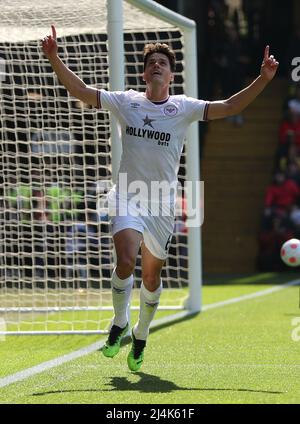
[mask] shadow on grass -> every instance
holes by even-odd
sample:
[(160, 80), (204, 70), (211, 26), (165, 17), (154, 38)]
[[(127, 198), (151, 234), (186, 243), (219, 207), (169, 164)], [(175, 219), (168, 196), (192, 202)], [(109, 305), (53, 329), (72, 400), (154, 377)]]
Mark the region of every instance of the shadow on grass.
[(176, 391), (219, 391), (244, 392), (264, 394), (284, 394), (284, 392), (273, 391), (257, 390), (245, 388), (205, 388), (185, 387), (181, 387), (171, 381), (165, 380), (157, 376), (139, 372), (133, 373), (141, 378), (138, 382), (131, 382), (125, 377), (111, 377), (110, 382), (105, 384), (107, 386), (112, 386), (112, 388), (106, 389), (80, 389), (49, 391), (47, 392), (33, 393), (32, 396), (43, 396), (51, 394), (73, 393), (90, 392), (96, 392), (100, 393), (107, 392), (118, 392), (135, 391), (141, 393), (172, 393)]
[[(196, 318), (200, 313), (201, 312), (196, 312), (194, 313), (188, 313), (190, 314), (183, 316), (185, 317), (174, 318), (172, 321), (172, 325), (173, 325), (186, 321)], [(170, 322), (166, 322), (155, 326), (155, 327), (150, 329), (150, 334), (155, 333), (155, 332), (165, 328), (170, 327)], [(126, 345), (131, 343), (131, 336), (126, 336), (122, 338), (121, 345), (122, 347)]]

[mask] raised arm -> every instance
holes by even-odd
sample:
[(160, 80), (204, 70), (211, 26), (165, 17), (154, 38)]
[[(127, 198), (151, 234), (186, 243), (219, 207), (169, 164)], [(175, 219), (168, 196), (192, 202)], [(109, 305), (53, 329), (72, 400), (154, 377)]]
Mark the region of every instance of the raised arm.
[(72, 96), (78, 99), (87, 104), (94, 106), (98, 106), (97, 95), (97, 90), (94, 88), (88, 86), (74, 73), (64, 64), (57, 54), (58, 50), (56, 36), (56, 30), (54, 26), (55, 25), (51, 25), (52, 31), (52, 35), (46, 36), (42, 41), (42, 49), (45, 55), (48, 59), (50, 63), (60, 82), (63, 84), (70, 94)]
[(274, 77), (277, 71), (279, 64), (276, 60), (273, 55), (269, 56), (269, 46), (266, 46), (260, 74), (258, 78), (252, 82), (249, 86), (225, 100), (210, 102), (208, 112), (207, 119), (210, 120), (223, 118), (229, 116), (236, 115), (243, 111), (249, 104), (253, 102), (258, 95), (262, 92), (267, 85)]

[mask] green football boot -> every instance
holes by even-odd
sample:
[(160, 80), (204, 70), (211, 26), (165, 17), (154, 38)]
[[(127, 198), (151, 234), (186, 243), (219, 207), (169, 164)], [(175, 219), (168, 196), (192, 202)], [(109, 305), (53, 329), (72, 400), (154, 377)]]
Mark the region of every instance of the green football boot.
[(146, 341), (144, 340), (140, 340), (136, 339), (132, 330), (132, 346), (131, 350), (128, 355), (127, 360), (128, 366), (130, 370), (135, 372), (139, 370), (141, 368), (144, 358), (144, 349), (146, 346)]
[(127, 322), (127, 325), (123, 328), (121, 328), (115, 325), (112, 326), (110, 331), (109, 336), (105, 344), (102, 349), (102, 352), (104, 356), (112, 358), (117, 355), (120, 349), (121, 340), (126, 335), (129, 326)]

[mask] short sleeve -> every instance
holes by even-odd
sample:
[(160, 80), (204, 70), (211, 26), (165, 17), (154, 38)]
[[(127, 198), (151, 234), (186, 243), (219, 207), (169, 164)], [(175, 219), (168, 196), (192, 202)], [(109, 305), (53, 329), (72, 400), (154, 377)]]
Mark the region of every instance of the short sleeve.
[(185, 97), (185, 111), (187, 118), (189, 122), (198, 121), (207, 121), (207, 117), (208, 113), (209, 103), (208, 101), (200, 100), (190, 97)]
[(103, 109), (111, 111), (113, 113), (118, 116), (119, 114), (119, 109), (122, 105), (124, 101), (125, 97), (125, 92), (121, 91), (118, 91), (112, 92), (101, 89), (102, 90), (98, 90), (97, 97), (98, 95), (98, 107), (100, 107)]

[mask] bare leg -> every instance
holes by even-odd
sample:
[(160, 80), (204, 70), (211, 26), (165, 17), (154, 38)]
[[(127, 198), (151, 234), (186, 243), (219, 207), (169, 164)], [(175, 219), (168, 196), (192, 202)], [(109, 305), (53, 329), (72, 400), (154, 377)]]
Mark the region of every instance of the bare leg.
[(137, 257), (142, 239), (142, 234), (136, 230), (130, 229), (125, 229), (115, 234), (114, 239), (113, 237), (116, 252), (117, 260), (116, 273), (120, 279), (125, 279), (129, 277), (133, 272), (135, 267)]

